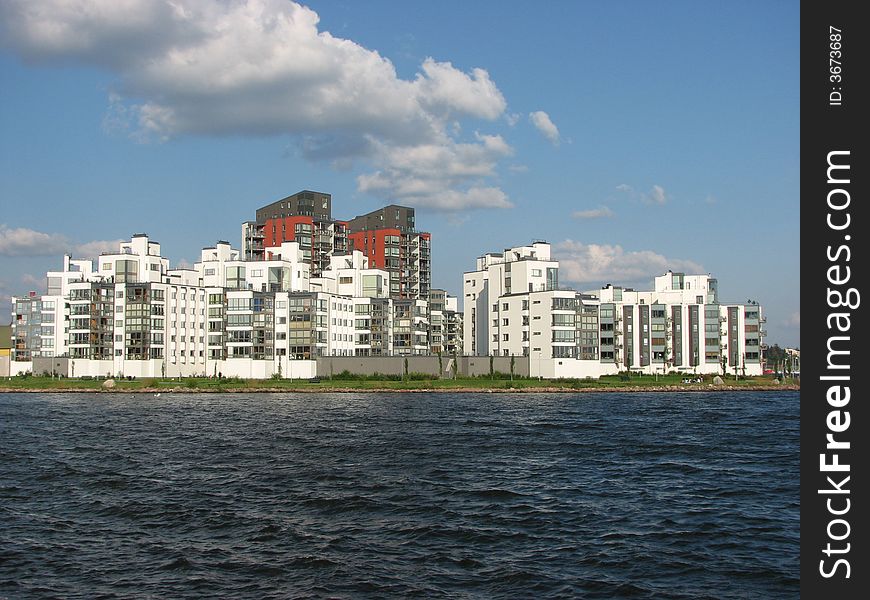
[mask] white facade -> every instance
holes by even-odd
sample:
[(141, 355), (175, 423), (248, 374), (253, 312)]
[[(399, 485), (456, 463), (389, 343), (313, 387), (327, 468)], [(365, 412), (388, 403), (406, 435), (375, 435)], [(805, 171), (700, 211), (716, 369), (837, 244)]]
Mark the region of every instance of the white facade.
[(558, 262), (550, 260), (550, 245), (545, 242), (536, 242), (530, 245), (507, 249), (502, 253), (488, 253), (477, 259), (477, 270), (464, 273), (463, 282), (464, 310), (463, 328), (464, 354), (477, 356), (503, 355), (505, 350), (499, 342), (504, 341), (504, 335), (512, 332), (501, 330), (504, 317), (498, 314), (498, 299), (503, 296), (520, 295), (558, 288)]
[(558, 262), (550, 260), (549, 246), (541, 241), (531, 245), (509, 249), (499, 254), (487, 254), (477, 260), (477, 269), (463, 275), (465, 355), (475, 356), (528, 356), (533, 377), (592, 377), (628, 371), (650, 374), (672, 372), (706, 374), (730, 372), (740, 375), (761, 375), (764, 313), (758, 304), (720, 304), (717, 281), (708, 275), (688, 275), (670, 272), (655, 278), (655, 290), (639, 291), (610, 286), (588, 293), (558, 289)]
[(212, 376), (268, 377), (277, 374), (286, 377), (312, 377), (315, 373), (314, 360), (319, 356), (389, 355), (393, 352), (393, 305), (389, 297), (389, 273), (368, 267), (367, 260), (360, 252), (335, 256), (319, 278), (310, 278), (310, 265), (295, 242), (286, 242), (266, 260), (247, 262), (226, 241), (202, 250), (201, 260), (190, 269), (170, 269), (167, 259), (160, 256), (160, 246), (142, 234), (120, 244), (119, 252), (101, 255), (96, 261), (64, 259), (64, 270), (47, 274), (50, 294), (13, 298), (13, 374), (32, 370), (33, 359), (60, 357), (69, 359), (70, 376), (128, 376), (143, 377)]

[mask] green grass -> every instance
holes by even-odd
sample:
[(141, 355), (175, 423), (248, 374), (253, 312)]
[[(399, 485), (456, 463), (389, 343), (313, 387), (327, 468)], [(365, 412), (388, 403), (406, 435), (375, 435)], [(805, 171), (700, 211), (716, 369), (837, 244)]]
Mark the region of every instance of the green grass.
[[(584, 389), (650, 389), (672, 386), (686, 387), (692, 389), (709, 388), (714, 376), (706, 376), (702, 384), (681, 384), (684, 375), (633, 375), (629, 378), (623, 375), (604, 376), (597, 380), (587, 379), (567, 379), (543, 380), (515, 377), (513, 381), (500, 374), (493, 378), (486, 376), (451, 379), (433, 379), (421, 374), (411, 374), (404, 382), (400, 376), (377, 376), (323, 377), (316, 384), (307, 380), (267, 379), (246, 380), (235, 378), (224, 379), (192, 378), (172, 379), (150, 378), (131, 380), (115, 379), (115, 391), (134, 391), (146, 389), (192, 391), (262, 390), (311, 391), (352, 390), (389, 390), (514, 389), (520, 390), (551, 389), (579, 390)], [(101, 390), (103, 381), (97, 380), (65, 379), (37, 376), (0, 378), (0, 388), (25, 391), (31, 390), (74, 391)], [(762, 387), (777, 388), (771, 376), (734, 379), (733, 375), (723, 377), (725, 385), (752, 388)], [(786, 379), (783, 384), (792, 384), (791, 380)]]

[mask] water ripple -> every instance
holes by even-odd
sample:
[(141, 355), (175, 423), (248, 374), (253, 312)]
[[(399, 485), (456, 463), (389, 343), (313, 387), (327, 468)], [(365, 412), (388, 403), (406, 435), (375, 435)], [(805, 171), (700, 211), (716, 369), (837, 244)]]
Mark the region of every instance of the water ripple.
[(798, 597), (798, 394), (786, 393), (461, 395), (457, 394), (181, 395), (7, 394), (0, 397), (0, 598), (152, 598), (156, 597), (313, 598), (695, 598)]

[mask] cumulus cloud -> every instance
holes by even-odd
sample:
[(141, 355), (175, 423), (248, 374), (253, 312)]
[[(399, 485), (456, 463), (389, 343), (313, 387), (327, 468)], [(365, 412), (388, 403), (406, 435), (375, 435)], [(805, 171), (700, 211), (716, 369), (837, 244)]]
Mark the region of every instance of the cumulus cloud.
[(659, 185), (653, 185), (651, 189), (647, 192), (638, 191), (633, 187), (627, 184), (621, 184), (616, 186), (616, 190), (627, 195), (632, 199), (650, 205), (665, 205), (670, 198), (663, 187)]
[(601, 206), (597, 208), (572, 212), (572, 217), (576, 219), (586, 220), (587, 219), (610, 218), (614, 216), (613, 212), (609, 207)]
[(529, 114), (529, 118), (531, 122), (541, 134), (553, 144), (558, 146), (560, 139), (560, 135), (557, 127), (551, 120), (548, 114), (543, 111), (536, 111)]
[(797, 311), (792, 313), (786, 318), (785, 323), (786, 326), (800, 328), (800, 313), (801, 312)]
[(645, 282), (670, 270), (696, 274), (706, 272), (701, 265), (689, 260), (669, 258), (649, 250), (627, 251), (618, 245), (585, 244), (568, 239), (555, 245), (553, 256), (560, 261), (560, 276), (563, 280), (578, 283), (626, 283)]
[(457, 143), (449, 140), (444, 143), (392, 148), (387, 146), (379, 150), (381, 168), (373, 173), (360, 175), (357, 179), (358, 189), (386, 199), (402, 197), (414, 204), (449, 211), (465, 208), (510, 208), (512, 204), (500, 188), (484, 185), (484, 181), (495, 174), (496, 163), (501, 158), (513, 154), (513, 149), (499, 136), (484, 135), (477, 133), (475, 143)]
[[(135, 139), (164, 141), (181, 136), (294, 136), (305, 159), (326, 161), (342, 169), (359, 160), (377, 170), (359, 179), (360, 190), (390, 195), (390, 200), (449, 210), (472, 207), (507, 207), (512, 205), (501, 189), (450, 170), (443, 174), (430, 168), (433, 163), (465, 161), (465, 168), (476, 177), (491, 178), (497, 160), (507, 155), (507, 144), (497, 136), (480, 136), (470, 140), (460, 139), (462, 119), (496, 120), (505, 117), (507, 102), (485, 69), (461, 70), (449, 63), (426, 57), (413, 79), (400, 78), (390, 60), (356, 43), (319, 30), (319, 16), (309, 8), (288, 0), (249, 0), (243, 3), (202, 0), (7, 0), (0, 4), (0, 40), (26, 60), (41, 63), (75, 63), (106, 68), (117, 76), (104, 123), (105, 128), (125, 131)], [(545, 114), (539, 111), (545, 135), (559, 134)], [(415, 191), (439, 187), (445, 194)]]
[(25, 256), (47, 256), (58, 255), (67, 253), (77, 257), (91, 258), (105, 251), (116, 251), (121, 240), (107, 241), (93, 241), (85, 243), (76, 243), (71, 241), (64, 235), (46, 233), (27, 228), (10, 228), (4, 224), (0, 224), (0, 256), (18, 257)]

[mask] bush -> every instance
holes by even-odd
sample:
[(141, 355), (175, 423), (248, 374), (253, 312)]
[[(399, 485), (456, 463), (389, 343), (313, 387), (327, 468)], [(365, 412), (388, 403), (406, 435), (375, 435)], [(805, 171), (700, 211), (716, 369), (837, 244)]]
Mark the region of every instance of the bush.
[[(402, 381), (404, 377), (400, 374), (387, 374), (375, 373), (370, 375), (357, 373), (351, 373), (348, 369), (331, 376), (331, 380), (348, 381)], [(437, 379), (437, 376), (428, 373), (410, 372), (404, 378), (405, 380), (416, 381), (421, 381)]]
[[(511, 373), (504, 373), (496, 370), (491, 373), (487, 373), (473, 376), (473, 378), (482, 379), (511, 380)], [(518, 376), (514, 375), (514, 379), (518, 378)]]

